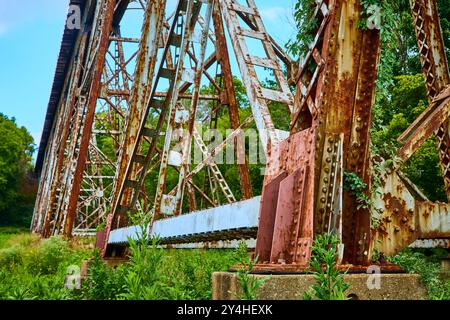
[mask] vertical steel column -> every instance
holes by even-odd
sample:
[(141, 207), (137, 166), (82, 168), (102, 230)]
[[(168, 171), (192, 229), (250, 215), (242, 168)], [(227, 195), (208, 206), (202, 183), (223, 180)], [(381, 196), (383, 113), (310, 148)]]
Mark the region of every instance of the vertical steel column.
[(215, 0), (208, 0), (210, 1), (207, 5), (203, 30), (201, 36), (199, 57), (194, 69), (193, 68), (194, 73), (192, 98), (189, 113), (187, 136), (182, 147), (182, 161), (177, 189), (176, 198), (175, 212), (181, 212), (181, 206), (182, 208), (184, 190), (187, 183), (185, 179), (190, 170), (192, 141), (199, 100), (201, 81), (205, 64), (205, 55), (210, 28), (209, 28)]
[[(121, 200), (119, 195), (122, 190), (126, 175), (126, 170), (131, 170), (130, 177), (135, 181), (138, 168), (135, 165), (129, 168), (134, 149), (138, 141), (138, 135), (141, 122), (146, 112), (152, 90), (152, 83), (155, 71), (158, 50), (166, 4), (166, 0), (159, 0), (155, 2), (148, 1), (145, 11), (145, 15), (140, 42), (140, 47), (135, 69), (133, 86), (132, 86), (129, 106), (129, 110), (127, 115), (125, 129), (118, 159), (118, 167), (117, 167), (111, 207), (111, 211), (109, 215), (114, 214), (113, 210), (120, 205), (126, 207), (130, 201), (132, 196), (129, 190), (125, 190)], [(124, 220), (128, 217), (124, 216), (120, 220)]]
[[(236, 56), (238, 64), (251, 106), (254, 118), (264, 150), (268, 149), (270, 144), (277, 145), (282, 140), (272, 121), (268, 105), (270, 101), (280, 102), (286, 105), (288, 112), (292, 112), (294, 108), (294, 100), (282, 70), (271, 41), (266, 31), (258, 10), (253, 0), (246, 0), (247, 6), (239, 4), (234, 0), (220, 0), (219, 2), (223, 14)], [(262, 87), (256, 71), (256, 66), (264, 67), (272, 70), (278, 84), (279, 90), (272, 90)], [(259, 40), (264, 49), (266, 56), (262, 57), (252, 55), (249, 51), (246, 39), (251, 38)], [(249, 30), (240, 26), (239, 17), (244, 17), (246, 23), (254, 27)]]
[(56, 203), (56, 199), (58, 192), (58, 188), (61, 188), (61, 175), (63, 168), (65, 154), (69, 131), (75, 129), (70, 125), (73, 121), (73, 115), (77, 113), (75, 109), (77, 104), (79, 84), (82, 73), (82, 69), (87, 39), (87, 34), (83, 33), (81, 37), (81, 42), (78, 51), (78, 56), (74, 64), (74, 72), (70, 77), (71, 85), (69, 90), (69, 94), (67, 98), (66, 105), (67, 113), (66, 118), (62, 127), (62, 132), (59, 134), (55, 134), (55, 137), (61, 137), (58, 154), (56, 159), (58, 159), (51, 192), (49, 199), (49, 206), (47, 212), (43, 231), (43, 235), (46, 237), (50, 235), (50, 221), (53, 216)]
[[(171, 214), (179, 214), (184, 190), (186, 170), (186, 165), (189, 165), (190, 153), (192, 134), (181, 138), (182, 154), (182, 158), (178, 188), (175, 196), (171, 196), (165, 195), (167, 170), (169, 165), (169, 159), (174, 137), (174, 133), (178, 126), (176, 116), (182, 106), (179, 101), (180, 92), (179, 90), (183, 82), (189, 82), (194, 84), (194, 91), (192, 97), (192, 101), (189, 112), (188, 127), (192, 133), (194, 124), (200, 86), (200, 81), (204, 66), (204, 58), (209, 28), (204, 28), (201, 37), (201, 47), (200, 51), (201, 59), (197, 60), (196, 69), (190, 70), (184, 65), (185, 61), (188, 57), (188, 52), (194, 39), (195, 26), (203, 3), (187, 0), (187, 8), (183, 23), (184, 30), (182, 38), (175, 76), (173, 92), (168, 103), (168, 115), (164, 145), (161, 155), (161, 163), (154, 206), (154, 211), (152, 221), (160, 218), (163, 205), (167, 202), (170, 203), (165, 207), (170, 207)], [(211, 4), (207, 2), (209, 13)]]
[[(318, 103), (318, 116), (313, 121), (313, 126), (317, 124), (315, 190), (317, 204), (314, 215), (314, 230), (315, 234), (327, 232), (327, 222), (333, 207), (333, 194), (332, 190), (336, 188), (333, 181), (335, 175), (328, 164), (333, 161), (338, 136), (343, 135), (343, 170), (357, 174), (368, 186), (366, 192), (370, 198), (371, 175), (370, 170), (370, 142), (371, 110), (375, 96), (375, 87), (380, 49), (379, 30), (375, 29), (362, 30), (357, 26), (357, 22), (360, 18), (361, 7), (359, 1), (336, 1), (334, 5), (334, 16), (331, 21), (333, 30), (327, 43), (328, 49), (328, 58), (321, 56), (326, 60), (323, 71), (323, 86), (318, 86), (315, 96), (320, 97)], [(342, 218), (343, 227), (342, 238), (344, 249), (343, 262), (358, 265), (364, 265), (368, 263), (370, 258), (371, 232), (370, 226), (371, 214), (369, 208), (359, 208), (358, 200), (355, 195), (345, 190), (343, 197)]]
[[(221, 11), (218, 1), (216, 1), (214, 6), (213, 19), (216, 41), (216, 57), (221, 67), (221, 71), (223, 79), (224, 87), (226, 94), (231, 126), (234, 130), (238, 129), (240, 125), (239, 113), (233, 81), (228, 50), (228, 45), (226, 40)], [(252, 196), (252, 188), (248, 168), (248, 161), (245, 152), (245, 143), (241, 134), (235, 140), (236, 153), (240, 178), (241, 190), (244, 199), (250, 199)]]
[[(368, 264), (371, 242), (370, 209), (358, 209), (358, 202), (355, 195), (342, 191), (342, 175), (344, 171), (357, 173), (367, 185), (371, 185), (369, 149), (369, 132), (380, 48), (379, 30), (362, 30), (358, 26), (361, 8), (358, 0), (336, 0), (316, 4), (313, 18), (318, 20), (317, 34), (299, 71), (297, 103), (291, 124), (294, 134), (277, 148), (272, 149), (267, 168), (271, 173), (266, 179), (263, 194), (257, 245), (257, 253), (276, 268), (292, 268), (305, 266), (308, 261), (314, 235), (330, 232), (341, 234), (344, 247), (343, 262), (358, 265)], [(301, 113), (310, 115), (310, 119), (298, 117)], [(305, 122), (299, 123), (299, 118)]]

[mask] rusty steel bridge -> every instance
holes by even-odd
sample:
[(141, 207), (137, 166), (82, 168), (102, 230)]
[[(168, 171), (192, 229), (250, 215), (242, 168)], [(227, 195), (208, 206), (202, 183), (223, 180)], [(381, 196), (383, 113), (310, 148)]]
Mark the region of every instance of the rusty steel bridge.
[[(370, 154), (371, 112), (375, 98), (375, 86), (381, 49), (379, 27), (359, 28), (357, 22), (362, 11), (358, 0), (315, 0), (312, 19), (318, 21), (309, 51), (299, 62), (293, 60), (268, 33), (254, 0), (180, 0), (172, 7), (164, 0), (70, 0), (69, 19), (73, 19), (72, 12), (79, 12), (79, 29), (67, 24), (63, 37), (36, 166), (39, 177), (39, 189), (31, 229), (45, 237), (61, 234), (67, 236), (97, 234), (97, 243), (105, 258), (125, 256), (128, 236), (136, 236), (136, 228), (128, 217), (131, 211), (149, 216), (148, 232), (160, 238), (162, 244), (183, 247), (225, 247), (235, 245), (237, 240), (246, 239), (253, 244), (260, 262), (255, 271), (300, 271), (308, 264), (315, 235), (332, 231), (340, 240), (340, 263), (358, 268), (369, 265), (374, 250), (389, 256), (419, 240), (450, 247), (450, 204), (430, 202), (398, 167)], [(427, 138), (436, 137), (446, 193), (450, 200), (450, 78), (436, 0), (411, 0), (411, 10), (430, 105), (399, 138), (401, 145), (397, 157), (406, 162)], [(256, 128), (266, 161), (262, 191), (258, 195), (251, 179), (244, 129)], [(344, 188), (343, 172), (354, 172), (368, 187), (365, 193), (374, 200), (371, 207), (359, 206), (356, 196)], [(233, 147), (240, 188), (229, 182), (215, 158), (229, 146)], [(217, 129), (219, 115), (227, 117), (227, 136), (212, 148), (198, 130), (197, 122), (210, 129)], [(233, 81), (235, 75), (243, 82), (251, 111), (243, 119)], [(272, 119), (274, 107), (289, 117), (287, 127)], [(272, 74), (273, 85), (267, 86), (259, 70)], [(193, 148), (201, 151), (201, 161), (191, 162)], [(381, 173), (370, 170), (374, 162), (386, 168)], [(380, 185), (373, 184), (373, 175), (379, 177)], [(262, 49), (256, 52), (250, 42)], [(130, 27), (139, 24), (139, 31)]]

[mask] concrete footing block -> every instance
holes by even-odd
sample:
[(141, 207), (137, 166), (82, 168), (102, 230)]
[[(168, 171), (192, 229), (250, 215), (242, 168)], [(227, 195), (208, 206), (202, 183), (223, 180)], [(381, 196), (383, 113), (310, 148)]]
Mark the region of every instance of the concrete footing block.
[[(347, 297), (352, 299), (367, 300), (418, 300), (427, 299), (427, 293), (425, 288), (420, 282), (418, 274), (412, 274), (399, 273), (395, 274), (382, 274), (378, 275), (368, 274), (348, 274), (344, 276), (345, 281), (351, 285), (346, 292)], [(292, 274), (288, 275), (271, 275), (269, 279), (257, 290), (257, 298), (260, 300), (302, 300), (304, 292), (308, 291), (311, 285), (317, 284), (316, 283), (313, 275), (297, 274)], [(239, 296), (239, 281), (236, 273), (230, 272), (218, 272), (213, 274), (213, 300), (237, 300)], [(266, 275), (251, 275), (260, 278), (268, 277)]]

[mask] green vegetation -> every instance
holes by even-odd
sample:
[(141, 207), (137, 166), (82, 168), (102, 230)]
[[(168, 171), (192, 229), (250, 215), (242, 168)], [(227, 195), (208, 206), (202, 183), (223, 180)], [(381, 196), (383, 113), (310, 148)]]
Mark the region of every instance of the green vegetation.
[[(134, 254), (128, 262), (114, 268), (108, 267), (92, 249), (92, 244), (69, 243), (60, 238), (56, 237), (45, 240), (41, 240), (36, 236), (24, 233), (2, 235), (3, 243), (0, 247), (0, 300), (9, 299), (30, 299), (53, 300), (75, 299), (98, 300), (153, 299), (163, 300), (174, 299), (201, 300), (211, 299), (211, 276), (214, 271), (225, 271), (238, 262), (237, 255), (233, 250), (168, 250), (158, 249), (155, 242), (149, 247), (138, 243), (139, 248), (132, 249)], [(64, 287), (65, 280), (70, 266), (80, 266), (82, 260), (92, 259), (92, 264), (88, 272), (90, 276), (85, 279), (81, 290), (69, 290)]]
[[(77, 242), (68, 242), (56, 236), (43, 241), (36, 236), (22, 232), (18, 229), (2, 229), (6, 233), (0, 233), (0, 300), (8, 299), (19, 300), (35, 299), (48, 300), (80, 299), (87, 300), (206, 300), (211, 299), (212, 272), (225, 271), (238, 262), (244, 266), (239, 273), (240, 283), (244, 289), (241, 299), (256, 299), (256, 290), (265, 280), (256, 281), (248, 275), (252, 270), (252, 261), (244, 244), (237, 250), (165, 250), (157, 247), (157, 240), (152, 240), (150, 247), (145, 234), (137, 240), (130, 240), (131, 257), (129, 261), (114, 268), (107, 266), (89, 241)], [(84, 280), (81, 290), (67, 290), (64, 285), (69, 266), (81, 266), (81, 260), (93, 260), (88, 270), (89, 276)]]
[(260, 279), (250, 275), (252, 271), (254, 266), (258, 260), (258, 256), (253, 259), (249, 256), (247, 247), (245, 242), (241, 242), (238, 247), (236, 251), (237, 256), (240, 266), (237, 271), (238, 280), (240, 285), (240, 294), (239, 296), (241, 300), (257, 300), (257, 289), (263, 285), (270, 277), (267, 277)]
[(310, 300), (314, 298), (321, 300), (346, 300), (345, 292), (350, 286), (343, 280), (343, 274), (336, 267), (339, 256), (339, 251), (338, 246), (340, 242), (338, 238), (334, 235), (328, 234), (320, 235), (315, 238), (312, 248), (310, 267), (312, 270), (312, 274), (315, 274), (316, 285), (311, 286), (310, 290), (313, 293), (305, 292), (304, 297), (305, 300)]
[[(92, 241), (82, 240), (67, 242), (57, 236), (43, 241), (36, 236), (12, 229), (0, 229), (0, 252), (0, 299), (25, 300), (29, 299), (52, 300), (77, 299), (90, 300), (165, 299), (211, 300), (211, 277), (213, 272), (227, 270), (233, 265), (240, 264), (238, 275), (241, 288), (239, 299), (250, 300), (256, 299), (256, 291), (268, 278), (258, 279), (250, 276), (255, 260), (251, 259), (244, 244), (235, 250), (163, 250), (157, 247), (154, 241), (150, 247), (136, 242), (132, 257), (129, 261), (114, 268), (108, 266), (100, 258), (98, 252), (92, 250)], [(317, 282), (306, 295), (304, 299), (345, 299), (345, 292), (348, 286), (334, 266), (338, 256), (337, 241), (335, 237), (325, 235), (317, 238), (313, 246), (311, 269)], [(447, 254), (445, 250), (436, 250), (428, 251), (407, 249), (390, 260), (400, 265), (410, 272), (418, 272), (428, 291), (430, 299), (450, 300), (450, 282), (439, 275), (440, 258)], [(93, 259), (88, 271), (89, 275), (83, 282), (81, 290), (67, 290), (64, 285), (69, 266), (81, 266), (81, 260)]]
[(372, 207), (372, 202), (369, 196), (366, 194), (367, 190), (367, 184), (363, 182), (362, 178), (355, 173), (351, 172), (344, 172), (344, 189), (355, 195), (358, 203), (358, 208), (364, 208), (368, 209)]
[(13, 300), (54, 300), (69, 299), (72, 293), (64, 288), (64, 283), (67, 272), (67, 268), (72, 265), (79, 266), (82, 260), (88, 258), (91, 251), (75, 243), (69, 243), (57, 237), (55, 237), (45, 240), (41, 240), (37, 236), (24, 233), (9, 233), (0, 237), (3, 241), (0, 244), (0, 300), (10, 299)]
[(31, 218), (36, 190), (36, 183), (29, 174), (32, 169), (32, 155), (34, 151), (33, 139), (27, 130), (23, 127), (19, 128), (16, 124), (14, 118), (9, 119), (8, 117), (0, 113), (0, 210), (0, 226), (28, 226)]
[[(211, 293), (212, 273), (218, 271), (225, 271), (236, 262), (234, 252), (230, 250), (163, 250), (152, 246), (144, 251), (140, 257), (135, 257), (127, 263), (121, 265), (116, 268), (110, 268), (96, 255), (89, 271), (90, 275), (84, 283), (82, 290), (75, 295), (77, 299), (100, 300), (204, 300), (211, 299)], [(149, 273), (146, 268), (152, 268)]]
[[(345, 291), (349, 288), (349, 284), (345, 283), (343, 277), (344, 273), (339, 272), (336, 268), (336, 263), (338, 259), (338, 246), (339, 242), (335, 235), (326, 234), (317, 237), (314, 242), (312, 249), (311, 268), (316, 280), (316, 285), (311, 286), (310, 291), (305, 293), (303, 298), (306, 300), (316, 299), (323, 300), (346, 300)], [(422, 283), (427, 290), (429, 300), (450, 300), (450, 277), (442, 275), (441, 264), (441, 259), (448, 256), (448, 251), (444, 249), (415, 249), (407, 248), (394, 257), (388, 258), (389, 262), (394, 263), (404, 268), (407, 272), (419, 274)]]
[(100, 260), (98, 253), (95, 253), (92, 266), (89, 270), (89, 276), (82, 289), (78, 294), (78, 298), (98, 300), (193, 300), (206, 300), (211, 298), (212, 273), (218, 271), (225, 271), (238, 262), (246, 261), (248, 254), (243, 252), (242, 246), (237, 251), (227, 250), (165, 250), (158, 247), (158, 239), (149, 239), (146, 229), (146, 225), (149, 221), (148, 215), (131, 215), (130, 219), (132, 223), (139, 226), (138, 230), (137, 239), (129, 238), (130, 258), (128, 262), (114, 269), (107, 267), (104, 262)]
[(450, 277), (445, 278), (441, 273), (440, 259), (447, 256), (448, 252), (443, 249), (435, 249), (419, 250), (405, 249), (396, 256), (390, 259), (390, 261), (399, 265), (406, 269), (409, 272), (414, 272), (419, 274), (422, 282), (426, 288), (428, 292), (429, 299), (436, 300), (450, 300)]

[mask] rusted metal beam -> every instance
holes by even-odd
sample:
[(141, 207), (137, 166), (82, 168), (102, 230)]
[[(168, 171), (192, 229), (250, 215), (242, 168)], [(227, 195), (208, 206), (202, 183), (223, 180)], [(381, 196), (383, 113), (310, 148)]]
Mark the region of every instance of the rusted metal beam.
[(378, 222), (374, 232), (374, 249), (386, 255), (392, 256), (418, 239), (441, 239), (450, 238), (450, 208), (449, 204), (439, 203), (433, 203), (429, 201), (417, 198), (413, 191), (405, 183), (404, 177), (397, 172), (391, 171), (379, 177), (382, 183), (382, 187), (375, 203), (376, 209), (382, 213), (378, 218)]
[[(330, 232), (335, 233), (342, 242), (343, 252), (341, 258), (345, 264), (366, 265), (369, 261), (369, 254), (371, 243), (370, 210), (359, 208), (355, 196), (343, 190), (343, 170), (357, 173), (368, 186), (371, 181), (369, 159), (369, 133), (380, 47), (379, 30), (361, 30), (354, 22), (359, 19), (360, 11), (359, 1), (321, 1), (314, 12), (320, 16), (318, 33), (305, 60), (299, 70), (296, 108), (291, 126), (293, 133), (287, 141), (272, 149), (267, 167), (269, 173), (264, 184), (260, 223), (256, 252), (269, 264), (256, 267), (263, 269), (304, 268), (309, 260), (311, 245), (315, 235)], [(302, 104), (309, 108), (311, 123), (297, 121)], [(311, 66), (315, 68), (308, 77), (302, 76)], [(274, 229), (272, 240), (267, 238), (270, 229)]]
[[(199, 100), (203, 100), (207, 101), (209, 100), (216, 101), (220, 101), (220, 96), (214, 95), (203, 94), (199, 95)], [(194, 97), (190, 94), (180, 94), (179, 97), (181, 99), (185, 99), (190, 100)], [(163, 92), (159, 92), (154, 95), (157, 97), (165, 98), (167, 95), (168, 94)]]
[[(224, 84), (227, 98), (230, 121), (232, 129), (238, 129), (240, 125), (239, 113), (233, 81), (227, 43), (223, 24), (221, 10), (218, 2), (216, 1), (213, 13), (213, 19), (216, 41), (216, 45), (217, 59), (221, 67)], [(240, 137), (235, 138), (236, 153), (242, 194), (245, 200), (252, 197), (252, 189), (248, 167), (248, 161), (245, 152), (245, 145)]]
[[(443, 124), (447, 122), (450, 116), (450, 86), (448, 89), (440, 95), (433, 102), (424, 112), (423, 115), (418, 118), (419, 121), (414, 122), (399, 138), (399, 142), (403, 139), (403, 144), (398, 152), (398, 156), (404, 161), (408, 160), (420, 146), (438, 130)], [(438, 98), (442, 96), (442, 100)]]
[(85, 166), (95, 113), (96, 104), (100, 89), (100, 82), (105, 61), (107, 48), (108, 48), (110, 35), (112, 31), (112, 27), (115, 5), (115, 0), (105, 0), (105, 4), (101, 34), (99, 40), (99, 48), (95, 59), (94, 70), (92, 77), (92, 81), (89, 92), (89, 96), (87, 100), (87, 110), (80, 142), (77, 163), (73, 177), (72, 188), (68, 203), (64, 229), (64, 234), (69, 237), (72, 235), (74, 221), (78, 198), (79, 196), (83, 173)]
[[(179, 57), (177, 60), (177, 65), (173, 79), (173, 84), (170, 97), (167, 101), (169, 115), (166, 128), (164, 144), (161, 157), (162, 157), (157, 186), (152, 219), (152, 223), (165, 215), (179, 215), (183, 199), (186, 173), (190, 164), (190, 159), (192, 135), (200, 91), (200, 86), (201, 76), (204, 70), (205, 54), (208, 37), (209, 28), (203, 28), (200, 39), (196, 41), (200, 43), (200, 55), (193, 67), (189, 68), (185, 63), (185, 59), (189, 56), (188, 52), (195, 42), (194, 37), (195, 26), (200, 16), (202, 3), (195, 3), (192, 1), (186, 1), (187, 10), (185, 18), (183, 22), (183, 33), (182, 40), (179, 47)], [(176, 195), (172, 196), (165, 194), (167, 174), (170, 165), (176, 167), (180, 167)], [(183, 82), (189, 82), (194, 86), (193, 91), (193, 97), (188, 108), (179, 102), (180, 87)], [(179, 146), (174, 146), (172, 142), (175, 138), (176, 131), (180, 129), (187, 129), (187, 134), (179, 138)], [(211, 9), (211, 3), (206, 3), (207, 7), (206, 15), (209, 24)], [(172, 161), (171, 156), (175, 154), (179, 156), (179, 161)], [(173, 36), (172, 32), (169, 37)]]
[(43, 228), (43, 235), (45, 237), (50, 235), (50, 222), (53, 212), (57, 194), (57, 189), (61, 187), (60, 175), (62, 170), (64, 154), (66, 151), (66, 145), (69, 134), (69, 130), (71, 129), (71, 120), (73, 120), (73, 114), (78, 112), (75, 111), (76, 105), (78, 85), (81, 74), (85, 48), (87, 39), (87, 34), (83, 34), (81, 40), (79, 51), (78, 49), (79, 55), (75, 63), (75, 69), (74, 73), (71, 77), (72, 82), (67, 101), (67, 106), (68, 112), (66, 120), (62, 128), (61, 139), (61, 143), (59, 147), (59, 153), (57, 157), (58, 161), (56, 168), (55, 176), (53, 178), (53, 183), (52, 190), (50, 195), (48, 211), (46, 214), (46, 219)]
[[(178, 181), (177, 192), (175, 198), (175, 214), (180, 214), (183, 201), (183, 197), (184, 189), (186, 185), (186, 181), (185, 177), (189, 174), (190, 166), (192, 143), (195, 127), (194, 129), (201, 86), (201, 80), (204, 68), (204, 64), (208, 39), (210, 28), (209, 29), (214, 4), (215, 0), (210, 0), (206, 7), (206, 11), (204, 19), (205, 21), (205, 25), (202, 32), (200, 42), (200, 50), (199, 57), (194, 69), (193, 87), (193, 96), (189, 110), (189, 116), (187, 130), (188, 137), (185, 140), (181, 150), (182, 156), (182, 162)], [(155, 201), (155, 214), (157, 211), (156, 209), (159, 202)]]
[[(361, 7), (359, 0), (316, 0), (312, 19), (317, 19), (316, 34), (295, 76), (285, 76), (280, 60), (287, 65), (288, 75), (296, 66), (268, 34), (254, 1), (218, 0), (180, 0), (174, 14), (164, 20), (165, 0), (138, 2), (144, 11), (144, 24), (140, 40), (122, 36), (120, 23), (130, 1), (100, 0), (89, 11), (90, 37), (80, 35), (73, 62), (64, 87), (68, 95), (62, 98), (47, 150), (32, 227), (44, 235), (89, 231), (103, 219), (107, 202), (112, 201), (105, 231), (100, 238), (104, 257), (114, 254), (117, 235), (123, 243), (126, 234), (135, 227), (128, 227), (127, 212), (141, 209), (153, 215), (149, 232), (164, 231), (167, 243), (206, 241), (255, 237), (259, 222), (256, 250), (262, 264), (256, 266), (255, 271), (301, 271), (308, 265), (315, 235), (328, 232), (335, 233), (340, 241), (340, 263), (362, 270), (369, 262), (374, 248), (391, 255), (418, 238), (450, 238), (449, 205), (429, 202), (415, 186), (398, 172), (389, 171), (382, 178), (382, 194), (375, 199), (375, 208), (362, 207), (354, 194), (344, 189), (344, 171), (356, 174), (368, 185), (367, 196), (372, 196), (369, 146), (371, 117), (380, 48), (379, 30), (357, 28)], [(443, 167), (448, 168), (448, 111), (450, 107), (449, 79), (435, 0), (416, 0), (411, 4), (430, 103), (429, 107), (399, 139), (404, 145), (399, 152), (405, 160), (435, 131), (438, 138)], [(255, 218), (256, 206), (239, 203), (214, 160), (227, 145), (235, 144), (243, 199), (253, 196), (241, 130), (255, 120), (268, 160), (262, 194), (259, 220)], [(215, 129), (222, 107), (227, 106), (233, 132), (210, 151), (194, 126), (198, 102), (206, 99), (202, 112), (209, 114), (203, 121), (205, 126)], [(240, 123), (225, 31), (228, 31), (252, 110), (252, 115)], [(269, 110), (272, 102), (282, 103), (291, 116), (291, 135), (286, 139), (272, 121)], [(262, 86), (256, 72), (258, 66), (273, 70), (277, 89), (270, 90)], [(97, 135), (107, 135), (112, 139), (114, 155), (109, 158), (96, 143)], [(260, 41), (267, 56), (254, 56), (249, 50), (248, 37)], [(145, 189), (147, 176), (159, 167), (157, 191)], [(203, 160), (193, 167), (189, 161), (193, 142), (201, 149)], [(168, 194), (168, 167), (179, 178)], [(201, 79), (208, 80), (213, 93), (201, 94)], [(129, 52), (122, 47), (123, 41), (132, 45), (138, 41), (141, 48)], [(374, 216), (372, 208), (381, 214), (378, 227), (370, 226)], [(298, 87), (295, 102), (288, 85), (294, 79)], [(163, 78), (170, 82), (166, 93), (160, 83)], [(133, 75), (128, 69), (136, 57), (136, 68)], [(206, 47), (210, 42), (215, 48), (206, 57)], [(191, 214), (184, 212), (183, 205), (199, 212)], [(177, 135), (176, 129), (187, 129), (187, 134)], [(230, 216), (239, 218), (232, 223), (225, 223)], [(115, 172), (115, 178), (105, 173), (105, 169)], [(181, 148), (173, 158), (177, 141)], [(196, 27), (200, 27), (202, 36), (197, 38)], [(163, 150), (157, 147), (165, 138)], [(229, 202), (229, 206), (220, 206), (221, 201)], [(203, 185), (193, 178), (203, 178)], [(210, 30), (211, 17), (215, 28)]]
[[(272, 121), (268, 105), (270, 101), (282, 102), (286, 105), (289, 112), (292, 112), (294, 108), (294, 100), (283, 72), (261, 18), (258, 10), (253, 0), (247, 0), (247, 6), (238, 5), (234, 0), (219, 0), (220, 6), (230, 36), (244, 84), (259, 134), (264, 149), (267, 150), (269, 144), (277, 145), (281, 139)], [(270, 90), (262, 88), (256, 72), (255, 66), (259, 64), (257, 57), (253, 60), (246, 41), (246, 37), (252, 37), (260, 41), (267, 55), (263, 60), (266, 64), (272, 70), (280, 90)], [(239, 23), (238, 15), (242, 13), (251, 17), (253, 28), (249, 33), (244, 32)]]
[[(130, 201), (131, 194), (125, 190), (124, 194), (120, 195), (123, 187), (126, 176), (126, 171), (131, 170), (130, 175), (131, 179), (135, 179), (137, 167), (130, 167), (131, 159), (135, 147), (138, 142), (138, 135), (140, 126), (147, 110), (147, 106), (152, 89), (148, 87), (152, 82), (155, 73), (159, 37), (165, 11), (166, 0), (160, 0), (154, 3), (150, 1), (146, 8), (140, 43), (140, 48), (136, 63), (133, 86), (131, 92), (130, 102), (122, 145), (117, 168), (111, 208), (108, 219), (112, 219), (111, 215), (115, 214), (114, 210), (120, 205)], [(127, 216), (123, 216), (122, 221), (126, 220)], [(119, 202), (120, 196), (122, 197), (120, 204)]]

